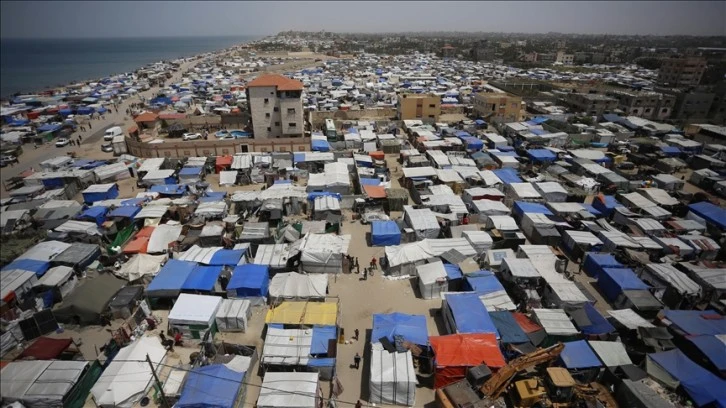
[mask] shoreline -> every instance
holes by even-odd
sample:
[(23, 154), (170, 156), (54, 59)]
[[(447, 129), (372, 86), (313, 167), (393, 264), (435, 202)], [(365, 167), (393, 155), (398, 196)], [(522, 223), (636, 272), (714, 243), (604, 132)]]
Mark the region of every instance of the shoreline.
[[(162, 59), (139, 66), (132, 70), (124, 72), (107, 74), (95, 78), (74, 80), (70, 82), (58, 85), (49, 85), (43, 88), (38, 88), (34, 90), (29, 90), (19, 91), (6, 95), (0, 95), (0, 103), (12, 105), (12, 100), (17, 97), (33, 95), (40, 96), (48, 92), (53, 92), (54, 95), (66, 89), (70, 86), (78, 84), (82, 84), (87, 85), (93, 82), (99, 82), (104, 78), (112, 77), (120, 75), (131, 74), (154, 64), (161, 63), (168, 63), (178, 60), (196, 60), (207, 54), (216, 56), (231, 52), (234, 48), (260, 40), (258, 39), (243, 41), (223, 48), (210, 51), (193, 53), (173, 58)], [(135, 37), (114, 39), (108, 38), (108, 40), (145, 40), (151, 38), (161, 38), (165, 39), (172, 38), (199, 38), (197, 37), (151, 37), (147, 38)], [(10, 38), (5, 41), (22, 41), (26, 40), (33, 41), (50, 39), (40, 39)], [(206, 37), (209, 38), (233, 38), (231, 37)]]

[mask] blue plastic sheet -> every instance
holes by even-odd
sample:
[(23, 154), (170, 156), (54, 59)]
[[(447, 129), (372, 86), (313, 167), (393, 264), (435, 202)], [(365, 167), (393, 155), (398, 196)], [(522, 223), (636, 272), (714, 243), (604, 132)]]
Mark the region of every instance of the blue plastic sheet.
[(553, 162), (557, 160), (556, 154), (551, 151), (547, 149), (532, 149), (527, 151), (527, 156), (536, 162)]
[(325, 152), (330, 151), (331, 148), (329, 143), (327, 141), (323, 140), (312, 140), (311, 145), (311, 150), (314, 151), (320, 151)]
[(611, 333), (615, 331), (615, 328), (609, 323), (607, 319), (600, 314), (590, 303), (584, 303), (584, 309), (586, 314), (591, 323), (589, 326), (578, 327), (583, 334), (590, 335), (601, 335)]
[(549, 208), (542, 204), (522, 201), (515, 201), (512, 210), (513, 214), (521, 217), (525, 213), (535, 213), (547, 215), (554, 215)]
[(234, 291), (238, 297), (263, 297), (267, 296), (269, 285), (269, 267), (265, 265), (249, 264), (245, 264), (236, 267), (230, 280), (227, 286), (227, 291)]
[(715, 225), (722, 229), (726, 229), (726, 210), (709, 202), (698, 202), (700, 203), (690, 204), (688, 207), (691, 212), (707, 221), (707, 222)]
[(604, 268), (599, 276), (598, 285), (606, 297), (611, 301), (615, 301), (624, 290), (648, 290), (650, 287), (640, 280), (631, 269)]
[(530, 342), (529, 338), (519, 325), (510, 311), (496, 311), (492, 312), (488, 312), (501, 337), (501, 342), (505, 344), (518, 344)]
[(648, 357), (670, 374), (674, 378), (679, 381), (682, 387), (699, 407), (718, 401), (726, 401), (726, 381), (717, 377), (712, 373), (690, 360), (678, 348), (665, 352), (649, 354)]
[(395, 221), (373, 221), (371, 224), (371, 242), (373, 246), (382, 246), (399, 245), (401, 240), (401, 233), (399, 228)]
[(31, 259), (17, 259), (2, 268), (2, 271), (8, 271), (16, 269), (28, 271), (35, 272), (38, 277), (42, 276), (50, 267), (50, 262)]
[(328, 353), (328, 346), (331, 340), (337, 339), (337, 330), (335, 326), (321, 326), (317, 325), (313, 327), (312, 341), (310, 353), (314, 355), (323, 355)]
[(466, 283), (465, 288), (476, 293), (481, 294), (487, 294), (495, 292), (504, 291), (505, 289), (501, 283), (496, 276), (492, 275), (486, 276), (466, 276)]
[(161, 195), (182, 195), (187, 191), (187, 186), (182, 184), (164, 184), (162, 185), (152, 185), (148, 191), (158, 193)]
[(444, 267), (449, 281), (463, 278), (463, 273), (459, 267), (459, 266), (445, 262), (444, 263)]
[(197, 265), (192, 271), (183, 284), (181, 289), (208, 292), (212, 291), (217, 280), (222, 271), (222, 266), (215, 266)]
[(77, 219), (82, 219), (91, 220), (100, 226), (105, 220), (105, 217), (108, 210), (106, 207), (98, 206), (88, 208), (84, 211), (77, 215)]
[(591, 277), (598, 278), (601, 272), (605, 268), (624, 268), (624, 266), (614, 258), (611, 254), (605, 253), (588, 252), (585, 256), (583, 266), (584, 271)]
[(244, 250), (223, 249), (216, 252), (212, 257), (208, 265), (227, 266), (236, 266), (246, 251)]
[(380, 338), (385, 337), (393, 343), (395, 335), (399, 335), (409, 342), (420, 345), (428, 345), (428, 333), (425, 315), (412, 315), (400, 313), (391, 313), (389, 314), (373, 314), (373, 325), (371, 339), (372, 342), (377, 342)]
[(572, 369), (580, 369), (596, 367), (600, 367), (603, 365), (586, 340), (580, 340), (571, 342), (564, 343), (564, 348), (560, 355), (560, 358), (565, 368)]
[(148, 286), (146, 292), (153, 297), (155, 292), (172, 291), (180, 291), (188, 278), (196, 266), (196, 263), (170, 259), (161, 269)]
[(699, 336), (685, 337), (693, 344), (708, 358), (719, 371), (726, 371), (726, 347), (722, 341), (714, 335), (697, 335)]
[(134, 218), (137, 213), (140, 212), (141, 208), (136, 206), (128, 205), (123, 205), (116, 208), (109, 213), (107, 217), (113, 217)]
[(476, 293), (461, 293), (459, 294), (450, 294), (446, 296), (446, 301), (450, 308), (456, 325), (456, 329), (457, 333), (494, 333), (499, 338), (499, 334), (486, 309)]
[(495, 175), (505, 184), (517, 183), (521, 183), (522, 179), (518, 176), (518, 172), (516, 170), (508, 168), (502, 168), (498, 169), (492, 170)]
[(184, 383), (178, 403), (175, 406), (179, 408), (230, 408), (234, 407), (238, 395), (245, 375), (245, 373), (234, 371), (228, 368), (223, 364), (214, 364), (193, 369), (188, 375)]
[(688, 335), (713, 335), (726, 334), (726, 319), (713, 310), (700, 311), (698, 310), (663, 310), (664, 317), (673, 323), (676, 327), (684, 332)]

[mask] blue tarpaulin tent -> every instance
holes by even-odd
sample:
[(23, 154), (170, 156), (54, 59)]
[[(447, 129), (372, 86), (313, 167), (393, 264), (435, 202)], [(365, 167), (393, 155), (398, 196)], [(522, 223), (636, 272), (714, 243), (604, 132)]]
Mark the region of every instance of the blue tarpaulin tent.
[(98, 201), (113, 199), (117, 198), (119, 194), (118, 186), (115, 184), (110, 184), (106, 185), (92, 185), (82, 193), (83, 198), (85, 203), (94, 203)]
[(61, 125), (53, 124), (45, 124), (37, 128), (37, 130), (40, 133), (51, 132), (55, 132), (61, 129)]
[(311, 349), (310, 353), (314, 355), (326, 355), (328, 352), (328, 347), (331, 340), (337, 339), (337, 328), (334, 326), (323, 326), (317, 325), (313, 327)]
[(603, 215), (608, 216), (613, 212), (615, 208), (624, 206), (616, 200), (614, 196), (606, 195), (599, 195), (594, 198), (592, 203), (593, 207), (602, 213)]
[(670, 321), (676, 328), (688, 335), (715, 335), (726, 334), (726, 318), (711, 310), (702, 311), (696, 310), (663, 310), (664, 317)]
[(595, 208), (592, 204), (584, 203), (580, 203), (586, 211), (593, 215), (596, 218), (601, 218), (604, 214)]
[(108, 215), (109, 218), (114, 217), (130, 218), (133, 219), (137, 213), (142, 209), (139, 206), (123, 205), (118, 207), (111, 211)]
[(158, 193), (161, 195), (171, 195), (180, 196), (184, 194), (187, 190), (187, 186), (182, 184), (165, 184), (161, 185), (152, 185), (148, 191)]
[(598, 278), (601, 272), (605, 268), (622, 268), (626, 267), (619, 262), (609, 253), (605, 253), (587, 252), (585, 255), (583, 265), (583, 269), (590, 277)]
[(503, 286), (496, 276), (492, 275), (465, 276), (466, 283), (464, 287), (467, 290), (480, 294), (487, 294), (505, 290)]
[(170, 105), (173, 103), (171, 99), (166, 97), (157, 97), (150, 100), (149, 103), (153, 105)]
[(39, 277), (43, 275), (50, 267), (50, 262), (31, 259), (17, 259), (2, 268), (2, 271), (8, 271), (16, 269), (34, 272)]
[(499, 339), (499, 334), (490, 317), (488, 312), (476, 293), (453, 293), (446, 296), (446, 302), (451, 310), (454, 321), (456, 333), (494, 333)]
[(554, 215), (549, 208), (548, 208), (543, 204), (521, 201), (515, 201), (512, 207), (512, 212), (515, 218), (521, 218), (524, 213), (534, 213), (548, 215)]
[(214, 289), (214, 286), (222, 271), (223, 267), (221, 266), (216, 266), (196, 265), (195, 267), (187, 278), (182, 286), (183, 290), (210, 292)]
[(522, 182), (521, 177), (520, 179), (516, 170), (509, 168), (502, 168), (493, 170), (492, 170), (495, 175), (505, 184), (518, 183)]
[(504, 344), (521, 344), (530, 342), (529, 338), (519, 325), (510, 311), (496, 311), (492, 312), (488, 312), (501, 337), (501, 342)]
[(704, 219), (709, 223), (714, 225), (722, 229), (726, 230), (726, 209), (715, 205), (709, 202), (704, 201), (699, 203), (691, 204), (688, 207), (690, 211), (697, 216)]
[(201, 167), (183, 167), (179, 172), (179, 177), (188, 177), (186, 178), (193, 177), (198, 177), (201, 175), (203, 168)]
[(361, 186), (365, 185), (369, 185), (376, 186), (380, 185), (381, 183), (380, 179), (376, 178), (370, 178), (360, 177), (360, 182)]
[(95, 112), (94, 108), (88, 107), (79, 107), (76, 111), (77, 114), (80, 115), (89, 115)]
[(598, 285), (605, 296), (611, 301), (615, 301), (624, 290), (648, 290), (650, 287), (640, 280), (633, 271), (632, 269), (626, 269), (622, 268), (618, 269), (614, 268), (604, 268), (600, 274), (599, 274)]
[(311, 145), (311, 150), (314, 151), (320, 151), (325, 152), (330, 151), (331, 147), (329, 143), (325, 140), (321, 140), (315, 139), (317, 140), (312, 140)]
[(223, 249), (218, 251), (214, 254), (209, 262), (209, 265), (229, 266), (233, 266), (237, 265), (244, 254), (245, 250), (240, 249), (236, 250), (232, 249)]
[(587, 317), (590, 321), (590, 325), (577, 326), (583, 334), (590, 335), (602, 335), (614, 332), (615, 328), (609, 323), (607, 319), (600, 314), (590, 303), (585, 303), (583, 307)]
[(572, 369), (581, 369), (597, 367), (603, 366), (599, 359), (586, 340), (578, 340), (564, 343), (564, 348), (560, 354), (560, 358), (565, 368)]
[(681, 152), (679, 148), (674, 146), (663, 146), (662, 145), (661, 150), (664, 154), (665, 155), (669, 157), (675, 157), (681, 154)]
[(228, 292), (233, 292), (238, 297), (266, 297), (268, 293), (269, 283), (269, 267), (265, 265), (249, 264), (245, 264), (236, 267), (230, 280), (227, 286)]
[(98, 206), (93, 206), (95, 207), (90, 207), (76, 216), (77, 219), (82, 220), (88, 220), (95, 223), (100, 226), (105, 220), (106, 214), (108, 210), (106, 207)]
[(459, 266), (445, 262), (443, 263), (447, 275), (447, 279), (450, 281), (463, 278), (463, 273), (459, 267)]
[(484, 147), (484, 142), (481, 140), (475, 137), (467, 137), (463, 139), (463, 140), (466, 145), (466, 149), (469, 150), (482, 150)]
[[(704, 368), (695, 363), (677, 349), (647, 355), (648, 372), (654, 375), (654, 363), (665, 371), (672, 377), (677, 380), (695, 403), (700, 407), (713, 403), (717, 404), (726, 402), (726, 381), (716, 376)], [(657, 379), (659, 374), (655, 374)]]
[(373, 321), (371, 342), (378, 342), (380, 338), (385, 337), (390, 341), (394, 343), (394, 335), (402, 336), (405, 340), (418, 345), (428, 345), (428, 333), (425, 315), (414, 315), (399, 313), (391, 313), (389, 314), (373, 314)]
[(184, 383), (179, 401), (174, 405), (179, 408), (234, 408), (245, 376), (245, 372), (240, 372), (229, 369), (225, 364), (214, 364), (195, 368), (189, 373)]
[(553, 162), (557, 160), (557, 155), (551, 151), (547, 149), (531, 149), (527, 150), (527, 154), (530, 159), (534, 162), (542, 163), (543, 162)]
[(371, 224), (371, 244), (374, 246), (382, 246), (399, 245), (401, 240), (401, 233), (399, 228), (395, 221), (373, 221)]
[(313, 201), (318, 197), (330, 196), (333, 197), (338, 198), (336, 199), (341, 200), (342, 196), (338, 193), (328, 192), (312, 192), (308, 194), (308, 201)]
[(686, 337), (686, 339), (692, 343), (695, 347), (699, 349), (704, 356), (709, 359), (716, 369), (722, 372), (726, 372), (726, 346), (723, 341), (714, 335), (700, 335), (696, 336)]
[(176, 298), (179, 294), (187, 279), (191, 275), (197, 264), (193, 262), (182, 261), (174, 259), (170, 259), (161, 269), (148, 286), (146, 292), (149, 297), (171, 297)]

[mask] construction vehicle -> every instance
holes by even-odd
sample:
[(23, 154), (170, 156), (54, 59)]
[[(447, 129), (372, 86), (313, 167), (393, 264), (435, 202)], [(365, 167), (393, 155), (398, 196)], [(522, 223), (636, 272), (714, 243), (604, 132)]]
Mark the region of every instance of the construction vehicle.
[(586, 385), (578, 384), (566, 369), (559, 367), (548, 367), (541, 377), (526, 378), (518, 381), (510, 388), (511, 383), (519, 374), (541, 365), (548, 364), (557, 359), (564, 348), (564, 344), (559, 343), (550, 347), (521, 356), (513, 360), (490, 377), (480, 388), (481, 393), (490, 401), (497, 401), (505, 392), (509, 396), (512, 406), (526, 408), (537, 406), (543, 407), (564, 408), (593, 404), (597, 400), (607, 408), (619, 408), (607, 388), (598, 383), (593, 383)]

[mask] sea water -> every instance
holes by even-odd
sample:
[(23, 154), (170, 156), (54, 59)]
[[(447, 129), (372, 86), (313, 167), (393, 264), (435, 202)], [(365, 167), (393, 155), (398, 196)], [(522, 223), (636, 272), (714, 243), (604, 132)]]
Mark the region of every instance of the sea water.
[(0, 39), (0, 96), (6, 97), (17, 92), (34, 92), (79, 81), (87, 81), (125, 72), (129, 72), (151, 63), (215, 51), (256, 39), (250, 36), (238, 36), (234, 37), (175, 37), (153, 38), (47, 39)]

